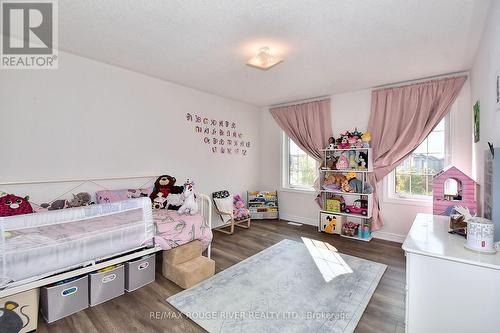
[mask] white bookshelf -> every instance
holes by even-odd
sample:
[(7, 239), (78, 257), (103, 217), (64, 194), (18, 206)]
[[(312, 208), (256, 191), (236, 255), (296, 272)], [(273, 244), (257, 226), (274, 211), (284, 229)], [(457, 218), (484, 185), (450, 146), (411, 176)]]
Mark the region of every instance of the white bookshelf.
[[(354, 168), (339, 169), (331, 168), (320, 168), (320, 194), (323, 205), (323, 209), (320, 210), (319, 215), (318, 230), (321, 231), (325, 228), (321, 224), (322, 218), (322, 214), (331, 214), (339, 217), (341, 223), (346, 223), (351, 222), (358, 225), (358, 232), (355, 236), (344, 234), (344, 227), (341, 227), (340, 236), (347, 238), (368, 242), (372, 239), (371, 230), (371, 226), (373, 211), (373, 193), (345, 192), (340, 188), (333, 189), (325, 188), (324, 185), (325, 178), (332, 174), (336, 175), (341, 174), (345, 175), (351, 172), (356, 173), (356, 178), (361, 180), (363, 192), (368, 185), (367, 177), (373, 170), (373, 165), (372, 152), (371, 148), (352, 148), (348, 149), (323, 149), (323, 166), (328, 165), (327, 161), (330, 156), (336, 156), (354, 154), (358, 156), (359, 152), (364, 152), (366, 155), (366, 168), (362, 169)], [(333, 200), (334, 196), (342, 196), (346, 206), (340, 205), (342, 211), (337, 211), (327, 210), (332, 207), (327, 204), (327, 200)], [(362, 207), (366, 209), (359, 209), (363, 214), (351, 211), (352, 206), (358, 207)], [(359, 229), (363, 230), (363, 227), (368, 227), (369, 235), (359, 231)], [(346, 229), (346, 234), (350, 231)]]

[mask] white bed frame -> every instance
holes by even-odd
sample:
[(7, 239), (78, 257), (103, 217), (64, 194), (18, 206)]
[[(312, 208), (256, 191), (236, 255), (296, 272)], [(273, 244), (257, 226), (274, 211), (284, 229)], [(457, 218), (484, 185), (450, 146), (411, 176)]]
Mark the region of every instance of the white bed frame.
[[(110, 266), (122, 263), (151, 254), (158, 252), (162, 250), (158, 245), (154, 247), (139, 249), (130, 249), (130, 251), (119, 253), (103, 258), (97, 258), (87, 266), (77, 268), (36, 280), (6, 288), (0, 291), (0, 298), (6, 297), (29, 290), (51, 284), (56, 282), (92, 272)], [(8, 188), (22, 186), (25, 188), (31, 185), (56, 184), (59, 183), (82, 183), (72, 189), (75, 189), (88, 183), (95, 184), (101, 186), (96, 182), (103, 181), (128, 180), (135, 179), (143, 179), (148, 180), (146, 184), (155, 180), (158, 176), (132, 176), (128, 177), (100, 178), (73, 179), (57, 180), (31, 181), (9, 182), (0, 183), (0, 188), (7, 186)], [(206, 194), (196, 193), (200, 198), (199, 203), (201, 215), (211, 230), (212, 228), (212, 204), (210, 199)], [(207, 257), (211, 258), (211, 242), (207, 249)], [(134, 188), (134, 186), (129, 186), (129, 188)]]

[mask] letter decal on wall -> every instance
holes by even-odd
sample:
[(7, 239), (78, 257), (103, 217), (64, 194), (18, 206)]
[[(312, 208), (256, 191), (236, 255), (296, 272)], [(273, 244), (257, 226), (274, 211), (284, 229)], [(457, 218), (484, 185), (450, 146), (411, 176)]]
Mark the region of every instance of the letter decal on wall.
[(196, 135), (203, 134), (200, 138), (202, 143), (209, 146), (213, 154), (218, 154), (246, 156), (248, 155), (248, 150), (251, 146), (251, 140), (242, 140), (244, 134), (238, 131), (238, 126), (237, 122), (226, 120), (219, 120), (197, 114), (190, 113), (186, 113), (186, 121), (190, 123), (194, 123), (193, 129), (194, 128)]

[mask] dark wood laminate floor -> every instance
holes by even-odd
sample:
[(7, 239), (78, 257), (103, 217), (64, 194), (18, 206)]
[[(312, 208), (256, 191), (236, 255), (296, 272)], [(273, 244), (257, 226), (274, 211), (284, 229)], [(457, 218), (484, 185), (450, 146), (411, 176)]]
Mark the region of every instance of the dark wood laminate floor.
[[(356, 332), (384, 332), (397, 333), (404, 332), (404, 324), (405, 306), (404, 302), (405, 268), (405, 259), (401, 244), (375, 239), (368, 243), (352, 240), (317, 232), (317, 228), (305, 225), (299, 227), (290, 225), (283, 221), (252, 221), (252, 226), (249, 230), (237, 228), (232, 236), (215, 232), (212, 250), (212, 257), (216, 262), (216, 272), (221, 271), (246, 258), (284, 239), (300, 240), (300, 236), (325, 241), (336, 247), (340, 252), (386, 264), (388, 267), (357, 327)], [(158, 262), (156, 281), (140, 289), (97, 306), (80, 312), (49, 325), (40, 318), (38, 332), (156, 332), (204, 332), (204, 330), (190, 320), (180, 316), (178, 311), (166, 302), (166, 298), (182, 290), (181, 288), (163, 277)]]

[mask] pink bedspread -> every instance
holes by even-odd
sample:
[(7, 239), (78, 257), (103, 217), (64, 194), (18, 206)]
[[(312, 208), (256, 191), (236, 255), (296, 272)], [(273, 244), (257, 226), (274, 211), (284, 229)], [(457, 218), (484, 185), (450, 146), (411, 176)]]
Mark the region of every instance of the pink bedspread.
[(200, 240), (203, 245), (203, 249), (207, 248), (213, 238), (212, 231), (203, 219), (201, 215), (179, 215), (176, 211), (163, 209), (161, 210), (153, 210), (153, 218), (157, 228), (157, 233), (155, 237), (155, 243), (165, 250), (171, 249), (190, 242), (194, 240)]

